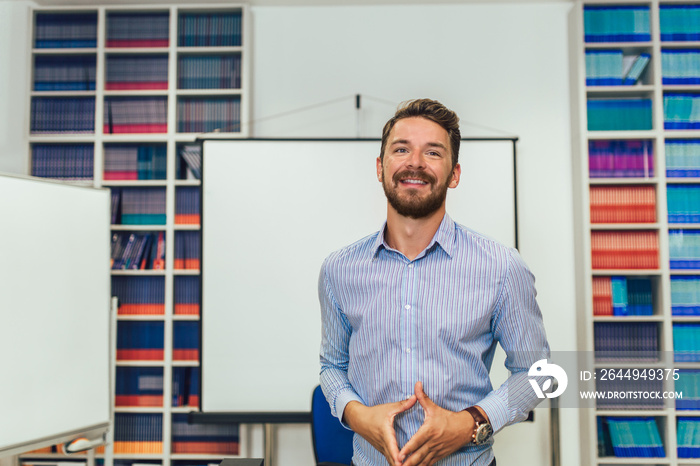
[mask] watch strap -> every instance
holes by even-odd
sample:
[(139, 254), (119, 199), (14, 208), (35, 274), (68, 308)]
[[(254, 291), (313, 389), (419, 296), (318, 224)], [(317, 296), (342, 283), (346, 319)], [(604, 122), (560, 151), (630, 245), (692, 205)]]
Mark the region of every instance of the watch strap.
[(473, 418), (475, 422), (474, 428), (470, 436), (472, 440), (472, 442), (478, 445), (484, 441), (477, 439), (477, 435), (479, 428), (483, 425), (488, 425), (490, 428), (490, 423), (474, 405), (463, 410), (470, 413)]
[(475, 406), (472, 406), (467, 408), (463, 411), (465, 411), (469, 412), (474, 419), (475, 422), (477, 426), (488, 422), (484, 416), (481, 413)]

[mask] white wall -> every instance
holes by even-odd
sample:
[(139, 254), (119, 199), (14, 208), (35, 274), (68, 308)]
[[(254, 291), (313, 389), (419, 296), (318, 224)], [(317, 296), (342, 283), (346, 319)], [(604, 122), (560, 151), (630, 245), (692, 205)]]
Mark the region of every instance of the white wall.
[[(353, 94), (365, 95), (361, 112), (360, 136), (377, 137), (385, 120), (392, 114), (397, 102), (418, 97), (431, 97), (442, 101), (462, 117), (464, 135), (519, 135), (518, 151), (521, 253), (537, 277), (539, 300), (553, 351), (576, 350), (573, 239), (567, 14), (573, 5), (565, 2), (513, 3), (420, 6), (252, 7), (253, 53), (252, 135), (259, 137), (310, 136), (324, 137), (357, 136)], [(0, 1), (0, 171), (26, 172), (29, 39), (27, 33), (29, 1)], [(549, 464), (549, 442), (531, 442), (525, 451), (513, 447), (513, 442), (534, 436), (544, 438), (548, 427), (546, 410), (538, 410), (536, 424), (514, 426), (497, 435), (498, 466)], [(280, 427), (278, 466), (311, 465), (309, 427)], [(578, 413), (571, 408), (562, 411), (562, 465), (579, 465)], [(258, 429), (251, 433), (252, 453), (261, 455)], [(468, 123), (499, 129), (502, 133), (470, 127)], [(301, 111), (295, 110), (338, 99), (335, 103)], [(272, 117), (289, 112), (292, 116)]]
[[(360, 136), (380, 137), (382, 126), (400, 101), (418, 97), (436, 98), (461, 115), (464, 135), (519, 135), (518, 151), (521, 253), (537, 277), (539, 299), (553, 351), (576, 350), (574, 282), (568, 46), (567, 16), (573, 5), (567, 3), (486, 4), (418, 6), (253, 7), (253, 82), (252, 135), (259, 137), (355, 137), (357, 133), (353, 94), (366, 95), (361, 112)], [(498, 434), (496, 451), (499, 465), (549, 464), (550, 448), (547, 438), (547, 410), (537, 410), (535, 425), (516, 425)], [(578, 415), (572, 408), (562, 411), (562, 464), (579, 465)], [(281, 427), (278, 442), (295, 446), (297, 453), (285, 450), (278, 465), (294, 466), (306, 463), (303, 427)], [(501, 133), (470, 127), (467, 122), (501, 130)], [(332, 102), (309, 109), (310, 105)]]
[(30, 41), (28, 29), (30, 23), (29, 8), (34, 3), (22, 0), (0, 0), (0, 171), (19, 174), (27, 174), (28, 166), (28, 118), (27, 114), (28, 104), (29, 80)]

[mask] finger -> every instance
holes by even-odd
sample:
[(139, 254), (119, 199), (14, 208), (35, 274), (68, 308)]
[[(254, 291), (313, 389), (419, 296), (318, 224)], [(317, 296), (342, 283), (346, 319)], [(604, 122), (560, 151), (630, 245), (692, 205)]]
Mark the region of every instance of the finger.
[(386, 445), (387, 453), (386, 457), (390, 464), (397, 466), (401, 464), (398, 459), (399, 455), (399, 451), (397, 442), (396, 437), (395, 431), (392, 426), (387, 434)]
[(425, 428), (421, 427), (409, 440), (403, 447), (398, 454), (398, 458), (401, 463), (403, 463), (409, 455), (412, 455), (424, 446), (429, 439), (428, 435)]
[(430, 465), (434, 463), (434, 456), (430, 449), (426, 444), (422, 447), (414, 452), (406, 459), (402, 462), (402, 466), (426, 466)]
[(418, 381), (415, 385), (415, 391), (416, 397), (421, 406), (426, 409), (434, 405), (434, 404), (427, 395), (424, 391), (422, 382)]
[(408, 399), (397, 402), (397, 410), (395, 414), (398, 414), (406, 411), (411, 408), (416, 404), (417, 400), (417, 399), (416, 395), (412, 395)]

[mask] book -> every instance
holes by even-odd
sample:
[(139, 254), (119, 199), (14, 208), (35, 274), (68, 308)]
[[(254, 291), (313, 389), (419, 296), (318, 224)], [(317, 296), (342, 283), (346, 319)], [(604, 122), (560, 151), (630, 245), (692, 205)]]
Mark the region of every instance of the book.
[(626, 85), (632, 85), (636, 84), (649, 63), (651, 58), (650, 54), (646, 53), (640, 53), (636, 58), (630, 68), (628, 72), (625, 74), (623, 83)]

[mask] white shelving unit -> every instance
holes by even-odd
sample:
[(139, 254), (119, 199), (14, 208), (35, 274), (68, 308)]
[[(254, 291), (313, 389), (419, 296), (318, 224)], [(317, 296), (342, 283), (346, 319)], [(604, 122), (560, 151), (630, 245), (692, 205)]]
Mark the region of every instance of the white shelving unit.
[[(161, 5), (149, 5), (37, 8), (31, 18), (29, 27), (32, 55), (30, 62), (33, 90), (35, 57), (42, 56), (56, 57), (82, 55), (94, 56), (96, 61), (95, 90), (85, 91), (31, 91), (27, 114), (31, 115), (31, 100), (40, 97), (89, 97), (95, 99), (94, 133), (32, 134), (28, 126), (30, 148), (37, 144), (88, 144), (94, 147), (94, 175), (92, 181), (76, 181), (80, 183), (109, 188), (153, 187), (164, 188), (166, 195), (166, 223), (162, 225), (112, 225), (112, 232), (135, 231), (163, 231), (165, 235), (165, 270), (112, 270), (113, 277), (163, 277), (165, 282), (164, 315), (119, 315), (116, 322), (142, 322), (155, 321), (164, 323), (164, 356), (162, 361), (115, 361), (116, 367), (163, 367), (163, 405), (155, 407), (114, 407), (115, 415), (127, 413), (161, 413), (163, 420), (162, 436), (163, 452), (156, 454), (115, 454), (112, 445), (107, 446), (104, 454), (97, 455), (98, 461), (103, 459), (106, 466), (112, 466), (116, 460), (172, 466), (174, 460), (185, 460), (191, 464), (218, 463), (221, 458), (235, 455), (185, 454), (172, 453), (172, 414), (182, 414), (197, 410), (197, 406), (172, 407), (173, 368), (182, 367), (199, 367), (199, 361), (173, 361), (173, 323), (200, 321), (200, 315), (175, 315), (174, 286), (175, 276), (200, 276), (200, 270), (179, 270), (174, 268), (175, 251), (174, 246), (176, 232), (200, 232), (200, 225), (175, 224), (176, 190), (182, 187), (199, 187), (201, 183), (196, 179), (177, 179), (178, 146), (195, 140), (201, 133), (178, 131), (178, 102), (184, 98), (221, 98), (232, 97), (240, 99), (240, 112), (238, 126), (232, 129), (222, 128), (216, 136), (231, 138), (247, 138), (250, 103), (250, 15), (246, 4), (206, 4), (170, 6)], [(106, 99), (117, 97), (143, 97), (158, 96), (167, 100), (167, 131), (161, 133), (107, 134), (104, 130), (104, 111)], [(167, 157), (165, 180), (145, 180), (133, 181), (103, 180), (105, 145), (114, 144), (159, 144), (166, 147)], [(97, 18), (97, 46), (86, 48), (34, 48), (34, 31), (36, 14), (94, 13)], [(240, 13), (242, 17), (242, 46), (179, 46), (178, 41), (179, 17), (184, 14), (202, 14)], [(108, 57), (160, 56), (168, 59), (167, 89), (143, 90), (106, 90), (106, 62)], [(240, 57), (240, 87), (232, 89), (179, 89), (178, 70), (180, 58), (187, 56), (235, 55)], [(161, 47), (107, 47), (107, 22), (110, 15), (120, 13), (139, 14), (160, 13), (168, 15), (169, 35), (168, 45)], [(21, 461), (30, 464), (36, 461), (86, 461), (81, 457), (56, 454), (33, 454), (21, 456)], [(240, 440), (239, 451), (244, 442)]]
[[(662, 357), (674, 354), (673, 323), (700, 322), (700, 318), (673, 316), (671, 309), (671, 275), (700, 275), (700, 270), (676, 270), (670, 268), (669, 249), (669, 229), (680, 227), (685, 229), (698, 227), (687, 224), (668, 224), (667, 185), (673, 183), (700, 183), (700, 178), (666, 178), (665, 140), (676, 138), (700, 138), (700, 132), (693, 130), (664, 130), (664, 92), (675, 91), (700, 92), (700, 85), (671, 86), (662, 84), (661, 50), (669, 48), (700, 48), (700, 42), (661, 42), (659, 5), (698, 5), (698, 1), (652, 0), (640, 1), (578, 0), (571, 17), (572, 53), (574, 70), (572, 84), (575, 97), (574, 126), (574, 153), (578, 155), (574, 178), (574, 189), (576, 201), (577, 324), (579, 331), (579, 349), (593, 354), (594, 347), (594, 324), (604, 322), (632, 323), (647, 322), (658, 325), (658, 342)], [(603, 466), (610, 465), (660, 465), (669, 466), (697, 464), (697, 459), (677, 458), (677, 416), (697, 416), (695, 411), (676, 410), (675, 399), (665, 399), (662, 409), (644, 410), (581, 409), (582, 464)], [(666, 455), (662, 458), (621, 458), (598, 455), (597, 416), (636, 416), (653, 417), (657, 420)], [(644, 270), (634, 269), (606, 270), (594, 269), (592, 265), (591, 231), (625, 231), (650, 230), (658, 233), (658, 269)], [(589, 190), (593, 186), (631, 186), (654, 186), (656, 198), (656, 223), (630, 224), (591, 224)], [(589, 178), (589, 140), (647, 140), (653, 143), (654, 170), (652, 176), (633, 178)], [(650, 42), (584, 42), (584, 6), (649, 6), (651, 38)], [(654, 306), (653, 316), (594, 316), (592, 278), (602, 276), (651, 277)], [(652, 129), (624, 131), (589, 131), (587, 123), (587, 98), (643, 97), (652, 100)], [(627, 86), (586, 86), (585, 50), (621, 49), (626, 54), (650, 53), (651, 60), (638, 84)], [(699, 369), (700, 363), (676, 363), (666, 360), (656, 362), (642, 361), (603, 362), (591, 361), (592, 367), (601, 368), (619, 367)], [(672, 378), (663, 382), (663, 391), (674, 391), (674, 382)], [(580, 382), (579, 390), (595, 390), (595, 384), (591, 382)]]

